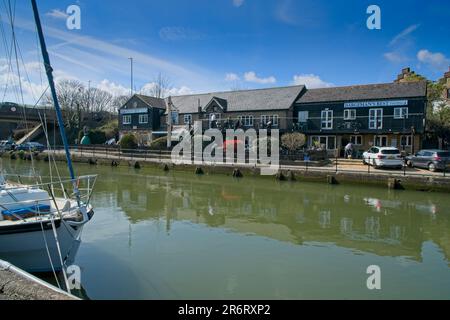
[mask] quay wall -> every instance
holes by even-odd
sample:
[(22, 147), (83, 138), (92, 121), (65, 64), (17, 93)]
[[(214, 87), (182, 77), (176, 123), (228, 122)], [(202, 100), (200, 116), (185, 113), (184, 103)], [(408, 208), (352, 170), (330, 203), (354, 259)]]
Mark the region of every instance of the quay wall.
[[(429, 191), (450, 192), (450, 177), (445, 177), (437, 175), (432, 176), (420, 175), (404, 175), (402, 171), (393, 171), (392, 173), (378, 172), (371, 170), (371, 172), (357, 171), (344, 171), (322, 170), (318, 167), (307, 169), (303, 166), (281, 166), (277, 174), (271, 176), (261, 175), (261, 166), (237, 165), (218, 165), (174, 164), (167, 158), (162, 159), (150, 158), (145, 159), (120, 157), (120, 159), (107, 158), (101, 155), (95, 157), (91, 154), (82, 155), (78, 154), (72, 154), (72, 162), (87, 163), (93, 165), (121, 166), (134, 167), (138, 170), (149, 168), (154, 168), (167, 171), (182, 171), (196, 173), (200, 167), (201, 174), (208, 175), (219, 174), (223, 175), (234, 176), (238, 171), (240, 178), (253, 177), (268, 180), (280, 180), (302, 182), (314, 182), (334, 184), (344, 184), (365, 185), (396, 189), (423, 191)], [(57, 153), (54, 158), (58, 161), (66, 161), (64, 153)], [(44, 160), (45, 154), (41, 154), (36, 160)], [(9, 154), (5, 154), (2, 156), (9, 156)]]

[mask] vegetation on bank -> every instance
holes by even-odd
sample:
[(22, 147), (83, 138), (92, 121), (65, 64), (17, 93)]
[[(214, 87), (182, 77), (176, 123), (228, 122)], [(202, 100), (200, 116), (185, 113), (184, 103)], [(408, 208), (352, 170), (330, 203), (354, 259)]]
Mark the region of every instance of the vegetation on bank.
[(421, 75), (413, 72), (403, 78), (403, 81), (409, 82), (420, 81), (427, 81), (427, 103), (426, 118), (427, 116), (426, 138), (429, 142), (437, 144), (444, 148), (448, 148), (450, 145), (450, 106), (443, 100), (443, 94), (446, 89), (446, 79), (442, 78), (436, 81), (432, 81)]

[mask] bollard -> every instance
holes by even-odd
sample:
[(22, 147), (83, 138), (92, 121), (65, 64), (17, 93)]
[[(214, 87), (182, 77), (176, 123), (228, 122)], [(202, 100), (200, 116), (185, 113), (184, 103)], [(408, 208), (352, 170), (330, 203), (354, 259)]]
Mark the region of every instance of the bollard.
[(233, 177), (238, 178), (242, 178), (243, 176), (243, 175), (239, 169), (234, 169), (233, 172)]
[(276, 179), (280, 181), (285, 181), (287, 180), (285, 176), (282, 172), (283, 171), (279, 171), (276, 175)]
[(338, 184), (338, 182), (336, 178), (334, 177), (336, 176), (331, 175), (327, 175), (327, 183), (333, 185)]
[(401, 185), (401, 181), (399, 179), (393, 178), (388, 178), (388, 189), (393, 190), (402, 190), (405, 188)]

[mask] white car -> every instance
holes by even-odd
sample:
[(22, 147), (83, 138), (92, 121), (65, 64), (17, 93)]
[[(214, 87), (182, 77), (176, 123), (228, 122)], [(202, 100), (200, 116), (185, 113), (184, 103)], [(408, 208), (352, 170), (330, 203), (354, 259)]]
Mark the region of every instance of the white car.
[(386, 167), (396, 168), (400, 169), (404, 166), (404, 161), (402, 158), (401, 153), (397, 148), (391, 147), (380, 147), (374, 146), (367, 151), (363, 153), (363, 163), (374, 166), (375, 168)]

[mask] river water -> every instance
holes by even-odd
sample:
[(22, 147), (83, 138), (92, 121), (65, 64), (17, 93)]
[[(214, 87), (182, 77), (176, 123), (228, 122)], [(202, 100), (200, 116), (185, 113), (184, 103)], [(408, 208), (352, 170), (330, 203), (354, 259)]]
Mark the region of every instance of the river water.
[[(169, 172), (153, 169), (116, 168), (76, 164), (77, 174), (95, 173), (99, 175), (92, 201), (95, 211), (94, 219), (84, 228), (83, 239), (76, 261), (82, 270), (82, 282), (85, 296), (94, 299), (374, 299), (426, 298), (450, 299), (450, 198), (449, 194), (399, 191), (360, 186), (332, 186), (318, 183), (278, 182), (274, 179), (250, 178), (237, 179), (227, 176), (196, 176), (192, 173)], [(367, 286), (367, 268), (372, 265), (380, 266), (381, 290), (369, 290)], [(29, 163), (20, 161), (12, 162), (3, 160), (3, 170), (26, 175), (30, 173)], [(48, 175), (48, 164), (41, 162), (36, 164), (39, 174)]]

